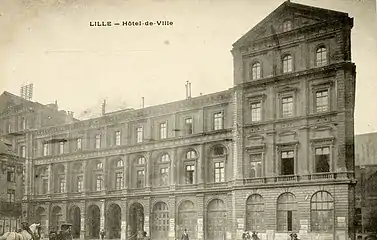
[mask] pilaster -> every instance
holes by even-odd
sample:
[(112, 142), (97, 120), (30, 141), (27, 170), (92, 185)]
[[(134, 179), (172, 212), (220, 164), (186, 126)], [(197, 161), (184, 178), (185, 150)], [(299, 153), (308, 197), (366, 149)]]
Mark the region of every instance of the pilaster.
[(204, 238), (204, 223), (203, 225), (204, 219), (205, 210), (204, 205), (204, 194), (198, 194), (197, 196), (196, 194), (197, 204), (197, 239), (199, 240), (203, 240)]
[(122, 240), (126, 240), (127, 238), (127, 216), (129, 215), (128, 210), (128, 205), (127, 200), (128, 199), (124, 198), (122, 199), (121, 200), (121, 205), (120, 203), (121, 211), (121, 238)]
[(205, 150), (204, 145), (200, 145), (199, 148), (199, 157), (197, 161), (196, 167), (197, 171), (197, 183), (199, 188), (204, 187), (204, 168), (206, 164), (205, 163)]
[(100, 201), (100, 229), (104, 229), (105, 227), (105, 200), (103, 199), (101, 200)]
[(129, 163), (129, 157), (128, 155), (124, 155), (123, 159), (124, 161), (124, 169), (123, 173), (124, 171), (123, 177), (124, 175), (124, 189), (128, 189), (130, 184), (129, 177), (130, 173), (129, 168), (130, 164)]
[(49, 178), (48, 185), (48, 190), (49, 194), (53, 194), (54, 190), (54, 189), (53, 185), (54, 186), (53, 182), (54, 184), (53, 170), (53, 166), (54, 165), (50, 164), (48, 166), (48, 175), (49, 173), (48, 178)]
[(80, 206), (81, 221), (80, 228), (81, 228), (80, 231), (80, 239), (85, 239), (86, 233), (87, 232), (86, 229), (86, 204), (85, 200), (83, 201), (81, 201)]
[(176, 201), (175, 196), (169, 196), (169, 219), (169, 240), (175, 240), (176, 238), (176, 231), (175, 227), (176, 225), (175, 221), (176, 217), (175, 214), (176, 216)]

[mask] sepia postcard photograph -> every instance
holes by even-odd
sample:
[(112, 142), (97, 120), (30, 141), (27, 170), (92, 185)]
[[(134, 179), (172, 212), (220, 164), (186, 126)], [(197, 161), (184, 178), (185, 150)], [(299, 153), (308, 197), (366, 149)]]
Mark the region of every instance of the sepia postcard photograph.
[(377, 0), (0, 0), (0, 240), (377, 240)]

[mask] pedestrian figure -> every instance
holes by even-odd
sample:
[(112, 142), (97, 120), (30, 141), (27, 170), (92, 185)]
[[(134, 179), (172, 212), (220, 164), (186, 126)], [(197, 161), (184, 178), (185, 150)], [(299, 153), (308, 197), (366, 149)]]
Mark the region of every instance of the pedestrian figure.
[(247, 230), (245, 229), (242, 235), (242, 239), (245, 240), (247, 239)]
[(100, 234), (101, 239), (103, 240), (105, 236), (105, 232), (104, 229), (101, 229)]
[(256, 232), (254, 231), (253, 230), (251, 237), (252, 240), (260, 240)]
[(297, 235), (296, 233), (293, 233), (289, 236), (291, 236), (291, 240), (300, 240)]
[(149, 236), (147, 236), (147, 232), (145, 230), (143, 233), (143, 240), (150, 240)]
[(182, 235), (181, 240), (189, 240), (189, 236), (187, 232), (187, 229), (184, 229), (184, 231)]

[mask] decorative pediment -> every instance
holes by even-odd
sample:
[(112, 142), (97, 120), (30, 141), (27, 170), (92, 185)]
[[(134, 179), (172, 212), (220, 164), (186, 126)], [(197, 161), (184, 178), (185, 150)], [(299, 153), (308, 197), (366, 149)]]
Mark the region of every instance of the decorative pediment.
[(323, 138), (311, 138), (310, 141), (312, 145), (332, 145), (335, 139), (334, 137), (325, 137)]
[(260, 93), (258, 94), (250, 94), (246, 96), (249, 102), (251, 103), (255, 101), (264, 101), (262, 100), (266, 99), (267, 95), (262, 93), (262, 94)]
[(277, 89), (277, 90), (279, 94), (283, 94), (289, 92), (295, 92), (299, 89), (296, 87), (289, 86), (286, 86), (282, 87)]
[(282, 131), (278, 133), (279, 138), (280, 137), (287, 136), (293, 136), (295, 137), (297, 133), (295, 131), (287, 130), (286, 131)]
[(339, 20), (338, 21), (342, 22), (345, 17), (348, 17), (348, 14), (340, 12), (323, 9), (285, 1), (276, 9), (254, 27), (237, 41), (232, 45), (235, 47), (239, 47), (244, 46), (249, 43), (257, 40), (276, 35), (282, 33), (282, 23), (287, 20), (290, 20), (292, 23), (292, 29), (303, 27), (316, 24), (322, 22)]
[(286, 143), (298, 141), (296, 139), (296, 133), (297, 132), (288, 130), (286, 131), (282, 131), (278, 133), (278, 142), (282, 143)]

